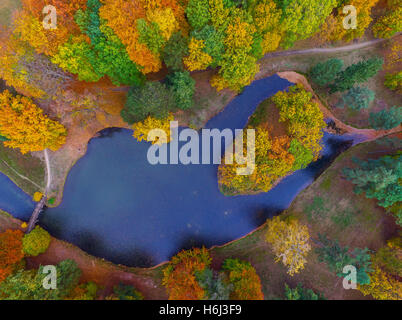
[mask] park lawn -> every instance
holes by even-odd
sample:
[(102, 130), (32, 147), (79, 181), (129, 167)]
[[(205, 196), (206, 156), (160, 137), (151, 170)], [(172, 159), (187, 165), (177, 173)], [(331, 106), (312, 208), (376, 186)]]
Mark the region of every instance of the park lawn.
[[(351, 248), (360, 247), (367, 247), (374, 251), (384, 246), (387, 239), (391, 238), (397, 234), (398, 228), (393, 217), (376, 204), (376, 200), (366, 198), (362, 195), (356, 195), (353, 191), (353, 185), (342, 177), (341, 169), (353, 165), (351, 159), (354, 157), (377, 158), (396, 151), (402, 147), (396, 137), (392, 137), (356, 146), (350, 149), (337, 158), (333, 164), (309, 187), (296, 198), (289, 209), (281, 215), (295, 217), (308, 226), (311, 237), (317, 239), (318, 233), (325, 234), (331, 239), (338, 239), (342, 245), (347, 245)], [(365, 297), (356, 290), (343, 290), (342, 280), (329, 270), (325, 264), (319, 262), (316, 254), (311, 250), (304, 270), (292, 277), (286, 273), (286, 269), (281, 262), (276, 263), (269, 245), (264, 241), (266, 230), (266, 224), (253, 233), (239, 240), (224, 246), (211, 249), (216, 264), (228, 257), (235, 257), (250, 261), (261, 278), (265, 299), (283, 299), (285, 283), (291, 286), (296, 286), (300, 281), (305, 286), (323, 294), (328, 299), (366, 299), (371, 297)]]

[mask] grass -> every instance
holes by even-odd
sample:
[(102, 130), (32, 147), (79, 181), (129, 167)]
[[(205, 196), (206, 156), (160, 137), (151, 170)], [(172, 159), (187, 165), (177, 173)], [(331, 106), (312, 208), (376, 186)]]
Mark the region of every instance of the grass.
[[(43, 191), (45, 178), (45, 172), (44, 165), (41, 160), (28, 154), (22, 155), (18, 150), (5, 147), (1, 142), (0, 145), (0, 172), (8, 176), (14, 183), (28, 194), (33, 195), (37, 191)], [(27, 178), (26, 180), (19, 175), (21, 175)]]

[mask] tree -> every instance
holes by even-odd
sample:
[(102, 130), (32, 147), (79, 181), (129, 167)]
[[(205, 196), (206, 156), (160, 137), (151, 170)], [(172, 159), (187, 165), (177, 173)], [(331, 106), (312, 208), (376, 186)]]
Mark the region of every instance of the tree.
[(23, 154), (29, 152), (36, 151), (40, 151), (48, 148), (53, 151), (58, 150), (65, 142), (67, 132), (63, 125), (50, 119), (43, 114), (43, 110), (36, 106), (31, 99), (24, 97), (18, 95), (14, 97), (7, 89), (0, 94), (0, 133), (9, 140), (2, 143), (9, 148), (19, 148)]
[(303, 269), (306, 262), (307, 262), (306, 257), (311, 248), (309, 241), (310, 237), (307, 226), (300, 224), (297, 220), (281, 221), (279, 217), (275, 216), (274, 218), (267, 220), (268, 229), (266, 235), (266, 241), (271, 244), (274, 253), (276, 257), (276, 262), (281, 261), (288, 269), (288, 274), (293, 275)]
[(390, 73), (386, 74), (385, 79), (384, 85), (390, 89), (393, 90), (397, 90), (398, 92), (402, 92), (402, 71), (392, 74)]
[(33, 256), (37, 256), (42, 253), (46, 252), (51, 242), (51, 238), (48, 232), (39, 226), (37, 226), (29, 233), (24, 235), (22, 240), (23, 244), (23, 250), (26, 255)]
[(321, 246), (315, 250), (318, 255), (319, 262), (325, 262), (331, 271), (336, 273), (340, 277), (344, 277), (347, 275), (343, 273), (343, 268), (347, 265), (352, 265), (356, 267), (357, 275), (357, 283), (361, 285), (368, 284), (370, 281), (368, 273), (372, 271), (371, 266), (371, 258), (369, 253), (370, 251), (366, 248), (364, 249), (356, 248), (349, 254), (349, 246), (341, 247), (337, 239), (334, 241), (327, 238), (326, 236), (319, 234), (319, 241)]
[(321, 63), (316, 64), (310, 71), (310, 76), (313, 81), (320, 86), (324, 86), (328, 84), (334, 80), (336, 76), (341, 70), (343, 67), (343, 60), (334, 58)]
[(206, 293), (199, 283), (196, 278), (196, 274), (205, 270), (210, 265), (211, 261), (208, 251), (204, 248), (194, 248), (194, 249), (182, 251), (172, 258), (168, 265), (163, 270), (163, 278), (162, 283), (166, 288), (168, 292), (170, 300), (199, 300), (205, 297)]
[(274, 1), (278, 4), (279, 3), (282, 9), (282, 23), (286, 31), (285, 37), (283, 38), (282, 45), (286, 48), (292, 46), (295, 41), (301, 39), (305, 39), (313, 35), (325, 21), (337, 4), (337, 0), (330, 0), (323, 2), (319, 0), (293, 0), (289, 1)]
[(145, 120), (149, 115), (160, 120), (167, 118), (169, 112), (175, 110), (175, 99), (171, 90), (170, 90), (163, 84), (159, 82), (148, 82), (142, 87), (133, 87), (128, 94), (125, 106), (121, 113), (122, 118), (129, 124)]
[(230, 284), (228, 284), (225, 276), (223, 273), (217, 272), (209, 268), (205, 268), (202, 272), (196, 272), (196, 278), (201, 287), (204, 289), (206, 295), (204, 299), (213, 300), (229, 300), (231, 291), (233, 286)]
[(372, 101), (373, 101), (375, 97), (375, 93), (371, 90), (365, 87), (356, 86), (356, 87), (351, 88), (347, 93), (343, 95), (340, 102), (338, 106), (343, 108), (345, 106), (349, 107), (355, 110), (367, 109)]
[(354, 159), (354, 163), (359, 167), (355, 168), (347, 168), (343, 169), (343, 173), (346, 179), (352, 182), (355, 186), (354, 192), (357, 194), (363, 194), (369, 199), (374, 198), (378, 200), (378, 204), (383, 207), (390, 207), (399, 202), (402, 201), (402, 187), (399, 182), (402, 176), (402, 170), (401, 159), (402, 155), (398, 154), (393, 156), (385, 156), (376, 160), (372, 159), (365, 161)]
[(370, 113), (369, 119), (370, 123), (371, 126), (376, 129), (384, 129), (388, 130), (400, 125), (402, 121), (402, 108), (400, 107), (394, 106), (387, 110), (383, 110), (376, 113)]
[(287, 300), (325, 300), (324, 296), (320, 294), (316, 294), (313, 290), (306, 288), (300, 283), (293, 289), (291, 289), (285, 282), (285, 295)]
[(384, 62), (382, 58), (373, 58), (365, 61), (361, 61), (348, 67), (345, 71), (340, 72), (334, 82), (330, 87), (330, 94), (339, 91), (345, 91), (350, 89), (357, 83), (361, 83), (365, 82), (370, 78), (377, 74), (377, 72), (381, 69)]
[(402, 32), (402, 8), (401, 4), (396, 8), (392, 8), (374, 24), (373, 28), (373, 32), (375, 37), (382, 38), (390, 38), (398, 32)]
[(167, 81), (168, 87), (172, 90), (176, 105), (179, 109), (184, 110), (190, 109), (194, 104), (194, 99), (193, 99), (195, 87), (195, 81), (190, 75), (189, 71), (185, 71), (181, 72), (176, 72), (172, 74), (167, 77)]
[(175, 32), (166, 43), (163, 49), (163, 59), (165, 63), (168, 68), (174, 71), (179, 71), (184, 70), (183, 58), (188, 55), (188, 39), (182, 35), (182, 32)]
[(198, 30), (196, 29), (201, 29), (206, 25), (207, 25), (211, 18), (211, 16), (209, 10), (209, 1), (207, 0), (189, 0), (186, 9), (186, 13), (189, 23), (193, 29)]
[(189, 55), (183, 59), (185, 65), (189, 71), (203, 70), (209, 66), (212, 62), (212, 57), (205, 52), (204, 53), (205, 44), (205, 40), (198, 40), (194, 37), (190, 39), (189, 48)]
[(132, 286), (123, 284), (124, 283), (119, 283), (119, 285), (113, 287), (113, 291), (115, 296), (120, 300), (143, 300), (144, 298), (142, 294)]
[(375, 299), (382, 300), (402, 300), (402, 283), (390, 275), (385, 272), (379, 267), (375, 267), (374, 271), (370, 275), (370, 283), (362, 286), (358, 286), (359, 291), (363, 293), (363, 295), (372, 295)]
[(238, 259), (226, 259), (223, 264), (222, 269), (228, 273), (229, 282), (233, 285), (233, 290), (230, 296), (231, 299), (236, 300), (263, 300), (264, 297), (262, 292), (261, 283), (260, 279), (255, 270), (248, 261), (242, 261)]
[(317, 103), (313, 101), (311, 93), (307, 91), (300, 85), (290, 87), (288, 91), (280, 91), (271, 98), (280, 112), (280, 122), (288, 122), (288, 129), (287, 129), (289, 136), (296, 139), (303, 144), (303, 146), (312, 151), (315, 160), (317, 159), (322, 148), (320, 142), (323, 135), (322, 129), (326, 127), (326, 124), (323, 119), (323, 115)]
[(152, 141), (152, 144), (156, 144), (161, 145), (165, 143), (169, 143), (171, 141), (170, 130), (170, 122), (175, 120), (172, 114), (168, 114), (170, 115), (165, 119), (160, 120), (150, 116), (147, 117), (144, 121), (133, 124), (133, 137), (139, 141), (148, 141), (148, 135), (151, 130), (156, 129), (163, 130), (166, 135), (166, 141), (160, 136), (157, 141)]
[(8, 278), (0, 284), (0, 299), (11, 300), (60, 300), (69, 296), (77, 286), (81, 275), (81, 271), (73, 260), (65, 260), (56, 265), (57, 275), (57, 289), (52, 290), (48, 290), (43, 287), (43, 281), (47, 274), (43, 272), (43, 265), (37, 270), (20, 270)]
[(14, 270), (16, 264), (18, 264), (22, 260), (24, 256), (22, 248), (22, 241), (23, 233), (19, 230), (7, 230), (4, 232), (0, 233), (0, 283), (6, 279)]

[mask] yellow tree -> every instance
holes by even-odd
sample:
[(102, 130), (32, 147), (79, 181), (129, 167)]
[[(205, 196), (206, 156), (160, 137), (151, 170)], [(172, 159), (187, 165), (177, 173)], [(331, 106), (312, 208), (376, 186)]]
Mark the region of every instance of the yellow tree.
[(209, 65), (212, 61), (212, 57), (203, 51), (203, 50), (205, 46), (205, 40), (199, 40), (195, 38), (191, 38), (189, 45), (189, 56), (185, 57), (183, 61), (185, 65), (188, 69), (189, 71), (202, 70), (209, 66)]
[(0, 94), (0, 134), (8, 140), (3, 142), (5, 146), (12, 148), (19, 148), (23, 154), (30, 152), (43, 150), (47, 148), (54, 151), (60, 148), (65, 142), (67, 133), (65, 127), (59, 123), (52, 120), (42, 113), (44, 111), (34, 104), (31, 99), (24, 97), (18, 95), (14, 97), (7, 89)]
[(276, 257), (276, 262), (281, 261), (284, 265), (288, 267), (288, 274), (293, 275), (303, 269), (306, 262), (307, 262), (306, 257), (311, 248), (309, 241), (310, 237), (307, 226), (300, 224), (297, 220), (283, 221), (277, 216), (267, 221), (268, 229), (266, 236), (266, 241), (271, 244), (274, 253)]
[(169, 143), (171, 139), (170, 136), (170, 121), (174, 121), (174, 118), (172, 114), (170, 114), (166, 119), (160, 120), (150, 116), (145, 119), (144, 121), (135, 123), (133, 126), (134, 133), (133, 134), (134, 138), (140, 141), (148, 141), (148, 134), (150, 130), (157, 129), (164, 131), (166, 135), (166, 139), (163, 137), (159, 137), (156, 141), (152, 141), (153, 144), (161, 145), (165, 143)]

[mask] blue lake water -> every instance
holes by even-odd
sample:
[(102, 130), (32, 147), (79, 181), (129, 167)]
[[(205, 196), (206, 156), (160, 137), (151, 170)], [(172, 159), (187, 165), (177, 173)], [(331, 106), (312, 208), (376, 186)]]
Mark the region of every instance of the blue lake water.
[[(166, 260), (183, 248), (204, 245), (208, 247), (222, 244), (243, 236), (262, 224), (266, 219), (286, 209), (299, 192), (311, 184), (345, 146), (347, 138), (324, 134), (322, 158), (305, 169), (298, 171), (286, 178), (269, 192), (251, 196), (224, 197), (219, 191), (217, 181), (217, 165), (150, 165), (146, 156), (150, 143), (135, 141), (130, 130), (110, 130), (100, 138), (91, 139), (87, 153), (72, 169), (67, 179), (62, 204), (56, 208), (47, 209), (40, 219), (40, 224), (56, 237), (73, 243), (89, 253), (115, 262), (131, 266), (148, 267)], [(287, 88), (292, 83), (275, 76), (254, 82), (248, 87), (227, 106), (224, 111), (209, 121), (205, 128), (230, 129), (242, 129), (260, 102), (279, 91)], [(35, 203), (4, 175), (0, 174), (0, 208), (23, 220), (28, 220)]]

